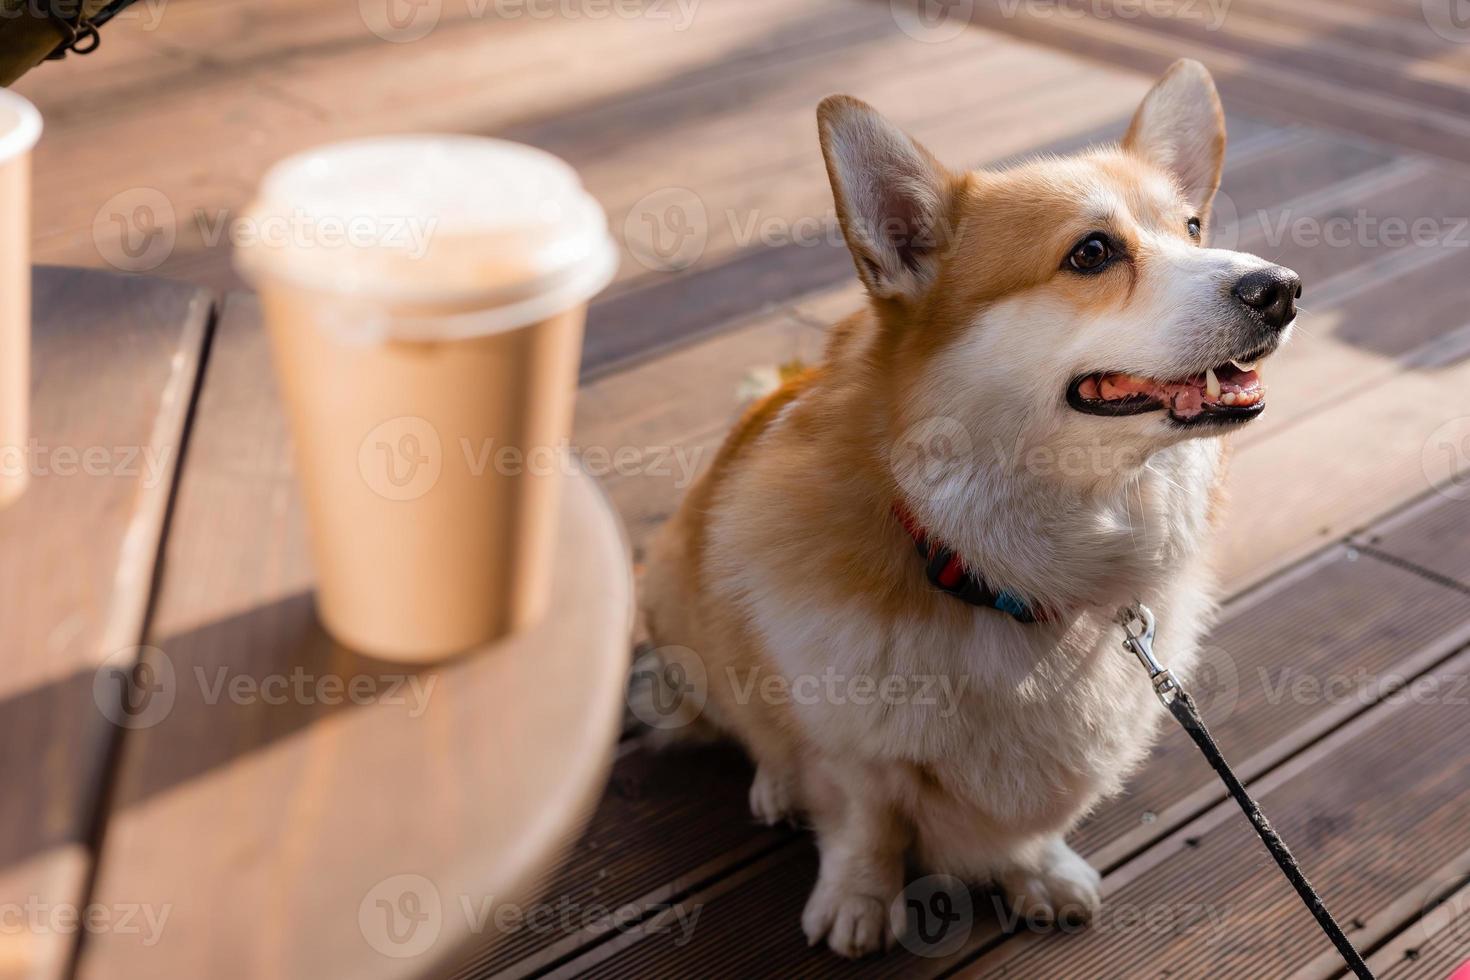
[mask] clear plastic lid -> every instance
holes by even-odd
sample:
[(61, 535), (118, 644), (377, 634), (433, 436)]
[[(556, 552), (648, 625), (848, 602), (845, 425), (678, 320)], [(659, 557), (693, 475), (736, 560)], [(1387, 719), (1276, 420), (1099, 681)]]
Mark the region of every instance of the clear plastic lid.
[(364, 340), (378, 339), (373, 335), (467, 336), (521, 326), (584, 302), (606, 285), (616, 270), (617, 252), (608, 234), (605, 213), (569, 165), (549, 153), (517, 143), (469, 136), (424, 135), (368, 139), (324, 146), (284, 160), (267, 172), (254, 203), (231, 229), (239, 270), (254, 282), (266, 277), (340, 298), (421, 310), (455, 310), (454, 315), (405, 317), (363, 325)]
[(26, 99), (4, 88), (0, 88), (0, 163), (4, 163), (30, 150), (38, 140), (42, 129), (42, 119), (35, 107)]

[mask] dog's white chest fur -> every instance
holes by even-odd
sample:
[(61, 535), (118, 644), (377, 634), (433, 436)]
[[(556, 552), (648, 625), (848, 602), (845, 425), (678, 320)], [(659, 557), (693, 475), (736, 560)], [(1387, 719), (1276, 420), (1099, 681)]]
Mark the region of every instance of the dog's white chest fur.
[[(1158, 454), (1119, 506), (1107, 505), (1105, 514), (1077, 514), (1074, 521), (1040, 521), (989, 511), (1017, 541), (1004, 568), (1042, 562), (1038, 554), (1067, 555), (1065, 566), (1093, 579), (1077, 589), (1100, 600), (1051, 624), (1029, 625), (941, 594), (900, 615), (874, 612), (868, 596), (843, 592), (843, 579), (795, 593), (768, 550), (758, 543), (749, 551), (739, 510), (764, 506), (756, 489), (712, 527), (717, 566), (727, 572), (715, 588), (742, 611), (770, 657), (770, 668), (805, 740), (825, 756), (863, 760), (914, 783), (895, 791), (910, 802), (920, 850), (931, 864), (954, 867), (942, 854), (962, 855), (967, 865), (1009, 837), (1067, 829), (1094, 801), (1114, 791), (1147, 751), (1162, 709), (1111, 619), (1118, 605), (1139, 594), (1157, 611), (1161, 625), (1158, 649), (1186, 671), (1210, 605), (1198, 552), (1205, 531), (1207, 500), (1200, 490), (1214, 477), (1216, 455), (1194, 442)], [(907, 574), (922, 576), (922, 563), (909, 549)], [(1059, 573), (1056, 569), (1035, 568), (1035, 582)], [(986, 512), (979, 504), (959, 509)], [(965, 840), (980, 833), (989, 841)]]

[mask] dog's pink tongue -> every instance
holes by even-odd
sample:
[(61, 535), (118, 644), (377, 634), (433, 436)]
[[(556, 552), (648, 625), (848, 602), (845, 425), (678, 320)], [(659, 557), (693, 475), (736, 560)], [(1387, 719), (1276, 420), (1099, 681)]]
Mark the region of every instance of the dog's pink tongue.
[(1129, 374), (1116, 373), (1104, 376), (1099, 385), (1102, 397), (1110, 400), (1145, 395), (1164, 404), (1180, 417), (1190, 417), (1202, 411), (1204, 397), (1203, 378), (1176, 383), (1163, 383)]
[(1258, 373), (1254, 370), (1243, 370), (1236, 367), (1232, 363), (1228, 363), (1215, 370), (1222, 387), (1232, 388), (1238, 391), (1252, 391), (1260, 387), (1260, 379)]
[(1187, 418), (1200, 413), (1203, 409), (1205, 394), (1204, 388), (1191, 385), (1185, 386), (1171, 386), (1171, 393), (1172, 397), (1171, 408), (1174, 414), (1180, 417)]
[(1108, 374), (1101, 379), (1100, 388), (1102, 398), (1111, 400), (1119, 399), (1141, 394), (1156, 396), (1160, 394), (1160, 386), (1147, 379), (1127, 374)]

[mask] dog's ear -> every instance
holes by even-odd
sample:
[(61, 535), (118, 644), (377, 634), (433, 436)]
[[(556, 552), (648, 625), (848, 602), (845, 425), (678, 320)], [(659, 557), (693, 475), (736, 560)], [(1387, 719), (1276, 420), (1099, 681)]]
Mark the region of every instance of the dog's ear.
[(934, 279), (942, 251), (948, 241), (946, 228), (953, 178), (926, 149), (863, 102), (845, 95), (825, 98), (817, 109), (820, 140), (843, 234), (852, 253), (861, 279), (875, 298), (913, 300), (921, 295)]
[(1173, 174), (1179, 182), (1188, 200), (1204, 216), (1219, 185), (1226, 141), (1225, 120), (1218, 94), (1208, 70), (1197, 61), (1184, 59), (1175, 62), (1147, 94), (1133, 117), (1122, 144), (1124, 149)]

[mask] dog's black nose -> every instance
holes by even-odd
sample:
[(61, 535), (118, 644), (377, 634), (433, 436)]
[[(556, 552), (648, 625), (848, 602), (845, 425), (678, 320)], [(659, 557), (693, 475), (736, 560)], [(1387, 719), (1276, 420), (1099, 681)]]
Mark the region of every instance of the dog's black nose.
[(1300, 280), (1296, 273), (1284, 267), (1272, 266), (1250, 272), (1239, 279), (1232, 289), (1233, 295), (1242, 303), (1260, 316), (1264, 323), (1273, 330), (1281, 330), (1292, 321), (1295, 315), (1295, 300), (1301, 296)]

